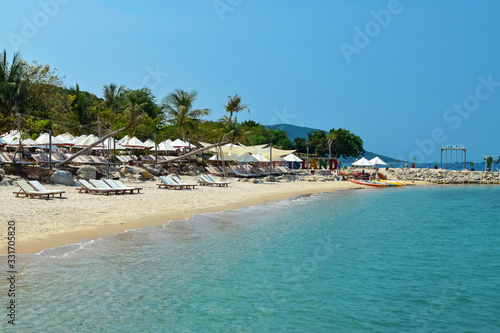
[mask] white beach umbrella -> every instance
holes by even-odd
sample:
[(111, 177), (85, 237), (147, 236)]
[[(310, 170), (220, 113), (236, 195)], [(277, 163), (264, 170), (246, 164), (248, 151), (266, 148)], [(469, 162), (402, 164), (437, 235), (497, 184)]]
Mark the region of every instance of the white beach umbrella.
[(147, 140), (143, 143), (149, 148), (154, 148), (155, 146), (155, 142), (150, 139)]
[(237, 162), (244, 163), (254, 162), (258, 162), (258, 159), (254, 157), (254, 156), (249, 153), (247, 153), (240, 155), (236, 160)]
[(56, 137), (52, 136), (48, 133), (43, 133), (35, 140), (38, 145), (45, 146), (49, 147), (49, 144), (56, 145), (62, 145), (65, 143), (64, 142)]
[(7, 145), (7, 142), (5, 141), (0, 137), (0, 146), (4, 146)]
[(67, 132), (62, 134), (60, 134), (70, 140), (74, 140), (76, 137), (71, 134), (72, 133)]
[(123, 144), (120, 144), (124, 147), (126, 147), (136, 149), (143, 149), (148, 148), (146, 144), (137, 138), (136, 137), (132, 137), (127, 143)]
[(230, 154), (224, 153), (221, 155), (218, 153), (216, 153), (216, 154), (209, 158), (209, 160), (214, 161), (223, 161), (221, 160), (228, 161), (235, 161), (239, 156), (240, 155), (234, 154)]
[(300, 162), (304, 161), (292, 153), (289, 154), (282, 158), (286, 161), (291, 162)]
[(122, 139), (121, 138), (118, 142), (122, 145), (127, 143), (130, 138), (127, 134), (126, 137), (125, 135)]
[(62, 146), (72, 146), (74, 145), (74, 141), (66, 136), (67, 135), (61, 134), (55, 137), (55, 138), (60, 141), (63, 142)]
[(158, 150), (161, 151), (176, 151), (177, 149), (170, 145), (167, 141), (162, 141), (158, 146)]
[(381, 159), (377, 156), (373, 158), (369, 161), (371, 162), (375, 165), (389, 165), (386, 163)]
[(270, 162), (270, 160), (265, 157), (264, 156), (260, 154), (255, 154), (257, 155), (251, 155), (255, 158), (260, 162)]
[(363, 158), (360, 159), (352, 163), (353, 166), (374, 166), (375, 164), (363, 157)]
[[(87, 147), (92, 144), (99, 140), (100, 139), (96, 136), (92, 134), (85, 137), (80, 137), (75, 143), (74, 147), (83, 148)], [(98, 148), (102, 148), (104, 147), (103, 143), (101, 143), (95, 146), (94, 145), (94, 149)]]
[(179, 139), (177, 139), (172, 142), (172, 143), (169, 144), (175, 148), (189, 148), (189, 144)]

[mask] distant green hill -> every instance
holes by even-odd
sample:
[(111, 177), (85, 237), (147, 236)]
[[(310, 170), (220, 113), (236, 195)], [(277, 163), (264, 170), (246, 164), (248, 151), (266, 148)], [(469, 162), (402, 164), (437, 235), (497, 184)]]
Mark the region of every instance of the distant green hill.
[[(319, 129), (304, 127), (288, 124), (279, 124), (275, 125), (266, 125), (265, 128), (274, 128), (282, 130), (288, 133), (289, 139), (293, 141), (297, 137), (303, 138), (307, 138), (307, 133), (319, 130)], [(377, 156), (383, 160), (388, 163), (395, 162), (399, 162), (399, 160), (383, 155), (367, 151), (365, 151), (364, 158), (371, 159)], [(344, 162), (348, 162), (349, 163), (354, 161), (354, 158), (349, 158), (347, 159), (340, 159)]]

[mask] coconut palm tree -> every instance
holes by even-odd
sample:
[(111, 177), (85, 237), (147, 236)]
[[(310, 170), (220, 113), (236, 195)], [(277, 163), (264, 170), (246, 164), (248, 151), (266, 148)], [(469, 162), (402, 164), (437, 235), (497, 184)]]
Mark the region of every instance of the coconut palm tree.
[(226, 112), (229, 112), (229, 123), (231, 123), (233, 114), (241, 111), (245, 109), (247, 109), (250, 114), (250, 110), (248, 109), (248, 105), (244, 104), (241, 104), (241, 97), (236, 94), (235, 96), (228, 96), (228, 101), (227, 105), (224, 105)]
[(170, 123), (178, 125), (181, 130), (182, 140), (185, 141), (186, 137), (186, 128), (191, 127), (195, 127), (202, 117), (208, 115), (211, 111), (208, 109), (192, 109), (192, 105), (198, 95), (196, 91), (187, 92), (180, 89), (177, 89), (163, 98), (161, 105), (165, 113), (166, 119)]
[(119, 110), (122, 105), (123, 100), (125, 92), (125, 86), (118, 87), (115, 83), (111, 83), (111, 84), (103, 86), (103, 96), (107, 107), (109, 108), (116, 114)]
[(0, 119), (9, 117), (14, 113), (18, 113), (22, 105), (27, 93), (28, 84), (26, 80), (23, 80), (22, 75), (23, 62), (20, 53), (18, 52), (14, 54), (12, 62), (9, 65), (6, 52), (4, 49), (3, 54), (0, 54)]

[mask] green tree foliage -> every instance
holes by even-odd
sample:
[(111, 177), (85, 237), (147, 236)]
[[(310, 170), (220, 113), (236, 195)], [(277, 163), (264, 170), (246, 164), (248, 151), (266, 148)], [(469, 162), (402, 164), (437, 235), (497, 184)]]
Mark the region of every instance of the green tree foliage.
[(117, 114), (121, 112), (124, 104), (125, 86), (118, 87), (115, 83), (111, 83), (111, 84), (103, 86), (103, 97), (105, 102), (105, 106), (110, 109), (112, 113)]
[(8, 61), (6, 52), (4, 49), (3, 54), (0, 54), (0, 130), (6, 130), (14, 127), (15, 113), (24, 111), (28, 87), (27, 81), (23, 79), (22, 72), (22, 62), (20, 53), (14, 53), (11, 64)]
[(165, 96), (162, 102), (162, 107), (165, 113), (166, 120), (171, 123), (176, 125), (179, 127), (182, 140), (186, 140), (186, 131), (195, 128), (200, 122), (201, 118), (209, 114), (210, 110), (208, 109), (193, 109), (192, 105), (198, 95), (196, 91), (187, 92), (177, 88), (175, 91)]
[(226, 105), (224, 106), (225, 110), (225, 111), (229, 113), (229, 117), (228, 122), (231, 123), (232, 121), (233, 114), (235, 114), (243, 110), (247, 109), (250, 114), (250, 110), (248, 109), (248, 105), (244, 104), (241, 103), (241, 97), (236, 94), (235, 96), (228, 96), (228, 101)]
[(345, 129), (340, 128), (336, 130), (332, 128), (329, 132), (333, 139), (331, 146), (332, 156), (345, 158), (352, 157), (356, 158), (360, 156), (365, 153), (363, 146), (363, 140), (358, 136)]

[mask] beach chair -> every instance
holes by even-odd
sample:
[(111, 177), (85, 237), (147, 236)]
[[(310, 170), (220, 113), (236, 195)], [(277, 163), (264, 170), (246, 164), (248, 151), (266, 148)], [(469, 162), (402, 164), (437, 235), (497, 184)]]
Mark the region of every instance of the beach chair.
[(224, 187), (228, 187), (229, 183), (229, 182), (215, 180), (212, 175), (208, 174), (204, 174), (199, 176), (199, 184), (203, 186), (213, 186)]
[(247, 172), (247, 171), (241, 168), (236, 167), (232, 167), (234, 168), (231, 168), (232, 172), (238, 177), (249, 178), (258, 177), (262, 175)]
[(90, 179), (89, 182), (96, 188), (106, 189), (111, 191), (115, 191), (112, 193), (119, 194), (125, 194), (126, 192), (126, 190), (122, 189), (117, 189), (113, 188), (105, 182), (102, 180)]
[(62, 197), (62, 193), (65, 193), (65, 191), (61, 191), (63, 192), (57, 190), (53, 191), (45, 189), (46, 190), (38, 190), (31, 184), (26, 181), (22, 180), (18, 180), (17, 183), (21, 190), (17, 192), (12, 192), (17, 195), (15, 196), (18, 197), (19, 195), (23, 195), (26, 197), (30, 197), (30, 198), (47, 196), (47, 200), (51, 195), (54, 198), (56, 194), (59, 194), (61, 198)]
[(142, 188), (136, 187), (128, 187), (119, 181), (114, 180), (110, 179), (106, 179), (103, 181), (111, 187), (111, 188), (118, 189), (122, 189), (126, 191), (130, 191), (130, 194), (133, 194), (133, 190), (134, 192), (136, 189), (138, 194)]
[(45, 188), (42, 184), (35, 180), (32, 181), (28, 181), (28, 183), (38, 191), (41, 192), (50, 192), (54, 194), (53, 196), (53, 198), (55, 194), (59, 194), (61, 198), (63, 193), (66, 193), (66, 191), (62, 190), (50, 190)]
[(111, 193), (116, 193), (116, 191), (112, 189), (98, 188), (97, 188), (87, 181), (83, 179), (78, 180), (78, 182), (83, 186), (81, 187), (76, 189), (80, 193), (85, 192), (83, 193), (98, 194), (104, 194), (108, 195)]
[(164, 188), (171, 189), (169, 188), (178, 189), (182, 189), (186, 188), (186, 186), (176, 183), (174, 180), (169, 177), (165, 176), (161, 176), (159, 177), (162, 182), (163, 183), (157, 184), (159, 189), (160, 188)]
[(185, 186), (189, 189), (191, 188), (195, 188), (198, 184), (192, 183), (185, 183), (176, 175), (171, 175), (170, 177), (177, 183), (180, 185), (184, 185)]

